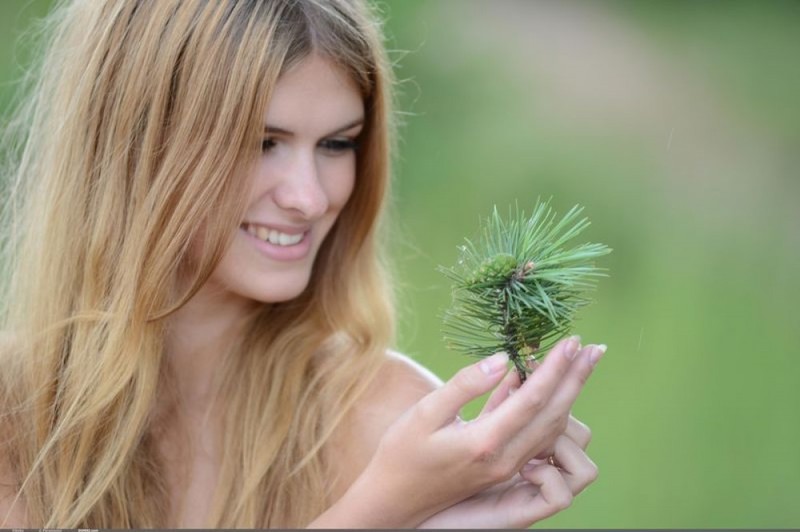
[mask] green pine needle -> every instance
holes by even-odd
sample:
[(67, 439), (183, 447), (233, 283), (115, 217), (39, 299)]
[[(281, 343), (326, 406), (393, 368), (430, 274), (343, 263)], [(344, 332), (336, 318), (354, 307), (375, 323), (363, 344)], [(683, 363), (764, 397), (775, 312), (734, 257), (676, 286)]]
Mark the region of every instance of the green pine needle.
[(566, 244), (589, 226), (588, 218), (579, 218), (583, 208), (576, 205), (560, 221), (547, 202), (538, 201), (529, 218), (518, 207), (503, 221), (495, 207), (483, 226), (477, 243), (468, 239), (460, 248), (460, 255), (456, 267), (438, 269), (453, 281), (453, 304), (444, 316), (444, 334), (448, 346), (472, 356), (485, 357), (499, 351), (507, 351), (523, 383), (530, 371), (528, 359), (537, 359), (568, 332), (577, 310), (591, 302), (583, 294), (595, 288), (596, 278), (606, 276), (605, 270), (594, 266), (593, 260), (612, 251), (604, 244), (583, 244), (567, 249)]

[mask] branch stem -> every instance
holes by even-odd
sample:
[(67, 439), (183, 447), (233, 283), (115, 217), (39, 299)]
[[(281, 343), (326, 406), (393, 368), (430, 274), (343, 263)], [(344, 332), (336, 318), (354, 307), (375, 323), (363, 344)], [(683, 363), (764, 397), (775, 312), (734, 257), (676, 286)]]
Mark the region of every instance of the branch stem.
[(510, 359), (514, 365), (520, 379), (520, 384), (523, 384), (527, 378), (527, 372), (526, 363), (516, 344), (517, 336), (517, 330), (511, 318), (511, 312), (509, 300), (509, 284), (514, 280), (510, 278), (504, 291), (503, 304), (503, 315), (504, 323), (503, 332), (505, 347)]

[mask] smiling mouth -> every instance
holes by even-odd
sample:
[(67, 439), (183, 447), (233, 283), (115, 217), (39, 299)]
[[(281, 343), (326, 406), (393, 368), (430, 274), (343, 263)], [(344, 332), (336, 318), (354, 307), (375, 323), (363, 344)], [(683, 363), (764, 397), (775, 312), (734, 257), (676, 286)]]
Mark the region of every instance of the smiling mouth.
[(274, 245), (286, 247), (296, 245), (302, 241), (306, 235), (305, 231), (293, 234), (282, 232), (276, 229), (260, 225), (249, 223), (242, 223), (241, 228), (249, 234), (254, 237)]

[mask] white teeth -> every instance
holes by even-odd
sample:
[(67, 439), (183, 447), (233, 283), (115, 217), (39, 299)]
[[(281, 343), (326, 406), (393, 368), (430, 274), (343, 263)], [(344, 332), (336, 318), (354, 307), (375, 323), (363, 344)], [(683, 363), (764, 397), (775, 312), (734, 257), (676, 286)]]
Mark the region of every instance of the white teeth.
[(246, 224), (246, 231), (250, 234), (257, 237), (261, 240), (269, 242), (275, 245), (285, 246), (289, 246), (297, 244), (303, 239), (304, 233), (293, 235), (282, 233), (274, 229), (269, 229), (262, 226), (256, 226), (252, 224)]

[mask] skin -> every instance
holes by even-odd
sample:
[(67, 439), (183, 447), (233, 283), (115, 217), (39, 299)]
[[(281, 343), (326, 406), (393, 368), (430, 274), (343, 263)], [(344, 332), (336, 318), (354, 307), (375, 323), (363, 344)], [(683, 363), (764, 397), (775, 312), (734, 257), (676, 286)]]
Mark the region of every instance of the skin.
[(353, 141), (363, 128), (360, 124), (339, 132), (343, 126), (364, 120), (363, 100), (355, 84), (335, 66), (313, 55), (282, 76), (278, 82), (264, 120), (265, 124), (282, 130), (287, 133), (265, 132), (264, 152), (248, 179), (252, 185), (245, 220), (309, 229), (312, 244), (310, 252), (301, 260), (281, 262), (262, 255), (253, 245), (249, 235), (239, 230), (231, 247), (200, 292), (176, 314), (170, 324), (172, 333), (167, 348), (172, 364), (183, 379), (182, 390), (192, 403), (204, 406), (216, 365), (216, 356), (237, 332), (236, 324), (258, 303), (285, 301), (298, 296), (306, 287), (319, 248), (351, 194), (355, 181), (355, 152), (351, 149), (333, 149), (343, 141)]
[[(561, 341), (522, 387), (503, 354), (465, 368), (446, 383), (400, 353), (388, 353), (377, 378), (333, 437), (331, 451), (338, 472), (332, 480), (335, 504), (309, 525), (317, 528), (408, 527), (482, 528), (525, 527), (563, 509), (596, 477), (597, 469), (585, 453), (590, 437), (589, 428), (570, 416), (570, 409), (602, 352), (595, 346), (581, 347), (577, 339)], [(219, 411), (212, 405), (210, 392), (219, 358), (247, 312), (260, 303), (291, 300), (306, 288), (316, 252), (350, 196), (355, 182), (355, 151), (331, 148), (358, 137), (365, 111), (358, 89), (345, 73), (324, 59), (313, 55), (285, 74), (278, 82), (264, 122), (273, 129), (265, 133), (265, 152), (249, 177), (252, 187), (245, 219), (309, 229), (312, 241), (311, 251), (302, 261), (278, 262), (260, 255), (242, 231), (201, 291), (171, 318), (166, 352), (177, 376), (182, 403), (159, 444), (169, 466), (165, 472), (176, 514), (172, 517), (170, 527), (203, 528), (218, 474)], [(466, 423), (457, 415), (467, 401), (494, 390), (479, 418)], [(4, 526), (25, 526), (23, 507), (19, 504)], [(0, 518), (4, 516), (14, 494), (0, 492)], [(187, 434), (191, 452), (185, 453), (177, 443)], [(552, 454), (559, 468), (541, 461)]]
[[(570, 415), (570, 408), (605, 349), (594, 345), (579, 347), (578, 338), (564, 340), (555, 346), (541, 366), (522, 387), (514, 375), (508, 373), (505, 355), (464, 368), (446, 383), (422, 396), (419, 378), (407, 377), (408, 386), (396, 382), (391, 389), (401, 388), (409, 407), (393, 422), (385, 422), (387, 427), (375, 446), (366, 450), (371, 458), (336, 504), (312, 523), (310, 527), (329, 528), (343, 526), (354, 528), (522, 528), (569, 507), (573, 498), (597, 477), (597, 468), (584, 452), (591, 436), (588, 428)], [(466, 423), (457, 416), (462, 405), (493, 389), (485, 409), (477, 419)], [(542, 462), (541, 458), (554, 455), (557, 467)], [(378, 399), (389, 390), (378, 393), (373, 399)], [(395, 368), (395, 376), (405, 372)], [(365, 421), (359, 428), (369, 429)], [(401, 410), (396, 403), (394, 414)]]
[[(335, 65), (318, 56), (311, 56), (283, 75), (278, 81), (264, 118), (265, 134), (261, 157), (250, 175), (251, 191), (244, 221), (307, 230), (311, 243), (310, 252), (300, 260), (282, 261), (264, 256), (253, 244), (251, 236), (239, 230), (231, 247), (198, 294), (171, 318), (167, 352), (177, 377), (183, 406), (170, 426), (175, 427), (174, 432), (165, 434), (162, 451), (173, 466), (167, 473), (175, 506), (182, 509), (178, 527), (202, 528), (218, 473), (216, 444), (220, 414), (211, 402), (211, 392), (219, 355), (236, 333), (246, 314), (260, 303), (284, 301), (298, 296), (308, 284), (316, 253), (354, 189), (356, 166), (355, 151), (349, 145), (361, 132), (364, 115), (363, 99), (355, 83)], [(182, 433), (189, 433), (192, 452), (188, 464), (177, 443)]]

